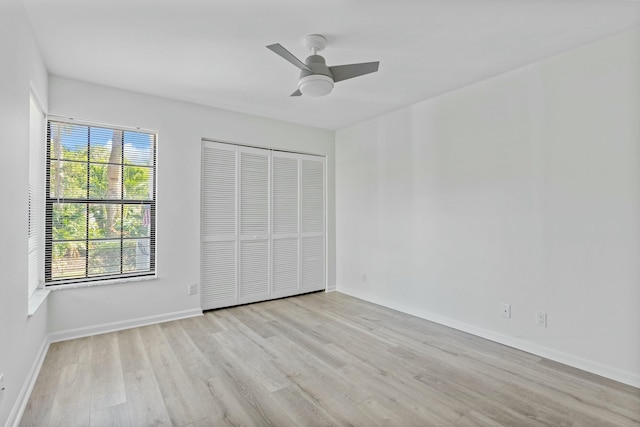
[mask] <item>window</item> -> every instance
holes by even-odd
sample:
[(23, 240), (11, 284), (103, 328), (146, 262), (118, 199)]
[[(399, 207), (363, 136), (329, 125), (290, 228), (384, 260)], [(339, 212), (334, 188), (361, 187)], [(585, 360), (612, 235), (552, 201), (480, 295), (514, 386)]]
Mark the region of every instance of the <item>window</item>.
[(71, 283), (155, 275), (155, 215), (156, 135), (145, 131), (89, 125), (76, 122), (49, 120), (47, 128), (45, 280), (47, 286)]

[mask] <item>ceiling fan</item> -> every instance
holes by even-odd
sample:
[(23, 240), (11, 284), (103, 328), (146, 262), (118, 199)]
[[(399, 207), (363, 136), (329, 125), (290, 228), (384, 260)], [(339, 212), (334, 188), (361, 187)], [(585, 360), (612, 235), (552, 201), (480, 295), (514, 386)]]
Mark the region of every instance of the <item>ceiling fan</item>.
[(305, 37), (305, 45), (313, 53), (303, 62), (278, 43), (265, 46), (269, 49), (297, 67), (301, 70), (298, 82), (298, 89), (290, 95), (293, 96), (299, 96), (303, 95), (316, 97), (327, 95), (332, 91), (334, 83), (378, 71), (379, 61), (373, 62), (341, 65), (328, 67), (324, 58), (316, 53), (323, 50), (326, 46), (327, 41), (324, 36), (317, 34), (312, 34)]

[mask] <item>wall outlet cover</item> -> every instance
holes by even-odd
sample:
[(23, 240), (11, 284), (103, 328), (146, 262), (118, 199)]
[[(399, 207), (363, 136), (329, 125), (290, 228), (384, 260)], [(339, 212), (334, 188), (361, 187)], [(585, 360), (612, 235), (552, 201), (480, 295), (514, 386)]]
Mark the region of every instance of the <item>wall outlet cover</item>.
[(537, 325), (543, 327), (547, 327), (547, 314), (544, 312), (538, 312), (537, 315)]
[(506, 303), (502, 303), (501, 308), (501, 313), (503, 317), (507, 318), (511, 318), (511, 308), (510, 304)]

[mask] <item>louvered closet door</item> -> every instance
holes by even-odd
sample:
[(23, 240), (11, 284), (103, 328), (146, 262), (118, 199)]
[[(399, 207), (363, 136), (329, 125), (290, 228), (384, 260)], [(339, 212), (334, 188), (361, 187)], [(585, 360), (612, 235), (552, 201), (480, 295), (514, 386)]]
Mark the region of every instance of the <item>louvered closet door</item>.
[(273, 152), (272, 158), (272, 297), (277, 298), (296, 294), (300, 292), (299, 259), (300, 236), (299, 231), (299, 164), (298, 155), (289, 153)]
[(204, 142), (202, 152), (201, 226), (202, 240), (201, 254), (202, 260), (201, 296), (203, 309), (210, 309), (238, 304), (237, 279), (237, 245), (238, 241), (237, 218), (237, 180), (238, 148), (232, 145)]
[(239, 287), (239, 303), (245, 303), (269, 299), (270, 295), (269, 277), (270, 255), (270, 235), (269, 231), (270, 215), (270, 202), (269, 198), (270, 178), (270, 151), (243, 147), (239, 147), (239, 176), (240, 190), (239, 194), (240, 222)]
[(300, 291), (304, 292), (325, 289), (325, 231), (324, 227), (325, 221), (325, 204), (324, 173), (325, 167), (324, 158), (300, 155), (300, 217), (301, 236), (300, 265)]
[(202, 281), (202, 309), (209, 309), (271, 299), (325, 289), (325, 160), (321, 157), (203, 141), (202, 162)]

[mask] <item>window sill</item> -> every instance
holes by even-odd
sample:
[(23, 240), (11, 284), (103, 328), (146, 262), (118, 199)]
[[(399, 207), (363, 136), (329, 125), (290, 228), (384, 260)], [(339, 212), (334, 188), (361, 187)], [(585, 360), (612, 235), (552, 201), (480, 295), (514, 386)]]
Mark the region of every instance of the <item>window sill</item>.
[(156, 280), (159, 277), (156, 275), (149, 275), (145, 276), (106, 280), (101, 280), (84, 282), (67, 284), (55, 285), (51, 285), (47, 287), (47, 291), (55, 291), (69, 289), (73, 289), (94, 287), (111, 285), (128, 283), (133, 282)]
[(36, 289), (29, 298), (28, 305), (28, 317), (32, 317), (36, 312), (41, 305), (43, 304), (50, 292), (48, 289)]

